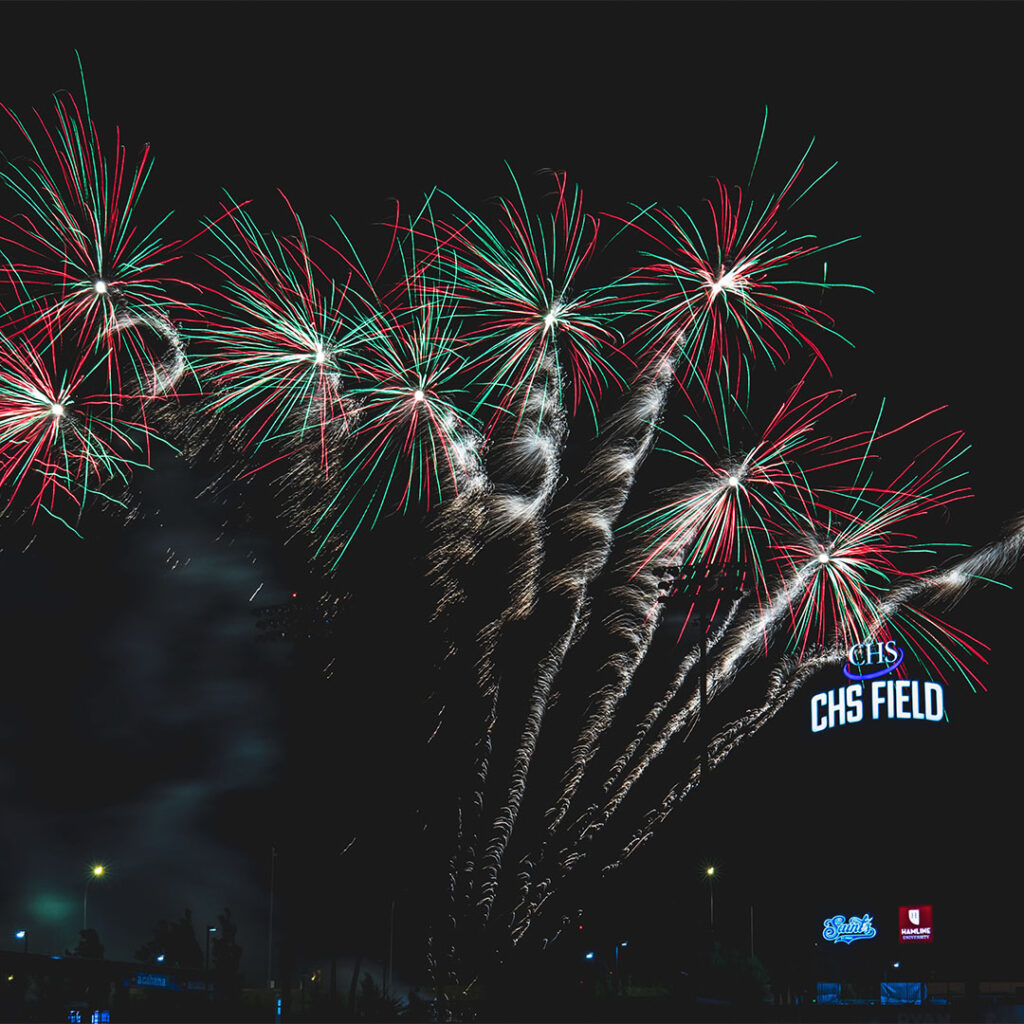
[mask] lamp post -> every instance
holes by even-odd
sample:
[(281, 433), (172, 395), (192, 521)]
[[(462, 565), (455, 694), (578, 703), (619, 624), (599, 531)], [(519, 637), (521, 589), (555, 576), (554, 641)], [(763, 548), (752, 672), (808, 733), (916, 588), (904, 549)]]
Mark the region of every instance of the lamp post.
[(715, 866), (708, 866), (706, 869), (706, 877), (708, 878), (709, 886), (710, 927), (713, 936), (714, 930), (714, 886)]
[(218, 930), (215, 926), (207, 926), (206, 933), (206, 942), (205, 965), (206, 972), (209, 972), (210, 966), (210, 936)]
[(24, 943), (22, 951), (27, 955), (29, 951), (29, 943), (27, 930), (21, 929), (15, 933), (15, 939)]
[(269, 910), (267, 949), (267, 977), (268, 989), (274, 989), (273, 960), (273, 932), (275, 881), (275, 873), (277, 854), (276, 847), (272, 846), (271, 852)]
[(83, 922), (82, 929), (84, 932), (87, 928), (87, 902), (89, 886), (93, 878), (102, 878), (105, 874), (105, 867), (101, 864), (94, 864), (86, 880), (83, 896)]
[(218, 930), (215, 926), (207, 926), (206, 931), (205, 973), (205, 989), (208, 998), (210, 987), (210, 980), (209, 976), (210, 966), (210, 936)]

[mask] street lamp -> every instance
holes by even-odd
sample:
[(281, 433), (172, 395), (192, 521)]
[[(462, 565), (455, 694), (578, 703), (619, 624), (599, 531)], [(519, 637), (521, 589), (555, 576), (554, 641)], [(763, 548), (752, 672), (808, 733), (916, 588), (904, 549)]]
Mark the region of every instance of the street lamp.
[(105, 874), (105, 867), (101, 864), (96, 864), (91, 867), (90, 872), (86, 880), (83, 896), (83, 922), (82, 929), (84, 932), (87, 928), (87, 901), (89, 885), (94, 878), (102, 878)]
[(209, 976), (210, 964), (210, 936), (218, 930), (215, 926), (207, 926), (206, 931), (205, 975), (205, 989), (208, 997), (210, 986), (210, 980)]
[(620, 948), (624, 948), (628, 947), (628, 941), (616, 942), (614, 952), (615, 964), (616, 986), (618, 991), (621, 993), (622, 987), (619, 964), (620, 958)]
[(714, 930), (714, 886), (715, 866), (707, 866), (706, 873), (709, 883), (710, 926), (712, 934)]
[(213, 926), (208, 926), (206, 930), (206, 952), (205, 957), (206, 967), (206, 971), (209, 972), (210, 966), (210, 936), (217, 931), (217, 928)]
[(27, 954), (29, 951), (28, 932), (24, 929), (20, 929), (15, 934), (16, 940), (24, 942), (23, 952)]

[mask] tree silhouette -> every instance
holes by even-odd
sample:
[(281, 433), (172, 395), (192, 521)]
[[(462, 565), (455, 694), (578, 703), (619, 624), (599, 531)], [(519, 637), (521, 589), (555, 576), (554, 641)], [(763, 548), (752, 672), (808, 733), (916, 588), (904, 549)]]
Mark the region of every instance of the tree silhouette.
[(212, 966), (214, 975), (222, 991), (236, 991), (241, 988), (242, 979), (240, 969), (240, 962), (243, 949), (236, 941), (237, 923), (233, 921), (230, 908), (225, 907), (222, 914), (218, 915), (218, 929), (211, 948)]
[(92, 928), (79, 930), (80, 939), (74, 951), (65, 950), (65, 956), (69, 956), (96, 959), (103, 959), (104, 953), (104, 947), (100, 942), (97, 930)]
[[(184, 968), (201, 969), (204, 964), (203, 952), (196, 937), (190, 909), (186, 908), (182, 917), (173, 924), (161, 919), (155, 927), (152, 939), (135, 952), (135, 959), (148, 964), (162, 964), (169, 966)], [(164, 959), (158, 960), (161, 955)]]

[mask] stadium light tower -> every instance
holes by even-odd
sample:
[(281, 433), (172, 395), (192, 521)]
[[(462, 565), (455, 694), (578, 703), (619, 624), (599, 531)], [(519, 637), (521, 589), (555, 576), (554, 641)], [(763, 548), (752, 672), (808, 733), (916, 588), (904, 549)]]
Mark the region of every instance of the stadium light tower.
[(741, 598), (750, 568), (745, 562), (732, 562), (668, 566), (663, 572), (667, 577), (659, 601), (665, 603), (677, 599), (688, 603), (696, 617), (699, 631), (700, 657), (699, 669), (700, 729), (702, 744), (700, 782), (704, 785), (708, 772), (708, 735), (706, 715), (707, 695), (707, 631), (720, 605)]

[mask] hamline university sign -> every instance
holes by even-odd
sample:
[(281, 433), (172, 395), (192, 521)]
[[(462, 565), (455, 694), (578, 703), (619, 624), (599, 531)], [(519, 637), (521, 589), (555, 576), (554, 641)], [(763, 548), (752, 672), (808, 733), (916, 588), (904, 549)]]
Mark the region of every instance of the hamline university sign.
[(904, 662), (905, 652), (890, 640), (854, 644), (849, 650), (842, 670), (849, 683), (811, 696), (810, 708), (812, 732), (820, 732), (841, 726), (862, 723), (869, 712), (871, 719), (942, 721), (945, 715), (943, 686), (938, 682), (896, 678), (896, 671)]

